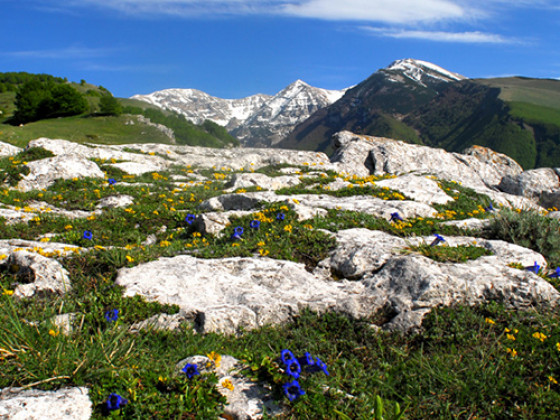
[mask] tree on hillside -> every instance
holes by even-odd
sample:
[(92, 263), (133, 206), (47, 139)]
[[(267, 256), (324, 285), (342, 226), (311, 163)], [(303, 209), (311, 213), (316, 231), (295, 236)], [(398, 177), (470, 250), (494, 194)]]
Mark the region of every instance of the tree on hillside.
[(75, 115), (85, 112), (88, 108), (87, 102), (82, 94), (68, 84), (55, 84), (51, 82), (42, 82), (38, 80), (31, 80), (20, 87), (17, 92), (15, 102), (16, 110), (11, 123), (20, 124), (40, 120), (40, 119)]
[(121, 105), (116, 98), (109, 94), (110, 95), (103, 95), (100, 99), (99, 105), (100, 109), (100, 115), (109, 115), (116, 116), (121, 115), (123, 110)]
[(40, 104), (38, 113), (39, 119), (66, 116), (77, 115), (87, 111), (88, 109), (88, 103), (82, 94), (69, 85), (63, 84), (53, 86), (50, 90), (50, 96)]
[(32, 80), (27, 82), (18, 89), (15, 102), (16, 110), (13, 117), (13, 123), (20, 124), (38, 120), (37, 112), (41, 103), (49, 98), (50, 94), (50, 90), (45, 83), (41, 82), (38, 80)]

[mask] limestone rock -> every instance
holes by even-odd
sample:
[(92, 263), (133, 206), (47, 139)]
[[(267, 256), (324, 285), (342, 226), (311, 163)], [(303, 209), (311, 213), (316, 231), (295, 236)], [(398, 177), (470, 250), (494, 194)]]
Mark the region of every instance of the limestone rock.
[(82, 156), (75, 154), (66, 154), (30, 162), (26, 165), (30, 169), (30, 173), (23, 178), (18, 184), (18, 189), (22, 191), (28, 191), (47, 188), (58, 179), (68, 179), (88, 177), (103, 178), (104, 174), (95, 163)]
[(328, 259), (321, 262), (319, 267), (330, 267), (331, 271), (338, 277), (349, 279), (359, 279), (369, 273), (379, 270), (388, 260), (396, 255), (400, 255), (400, 250), (406, 247), (406, 240), (386, 233), (381, 231), (373, 231), (361, 228), (356, 228), (339, 231), (335, 236), (337, 243), (336, 248), (329, 253)]
[(20, 148), (4, 142), (0, 142), (0, 156), (4, 157), (5, 156), (10, 156), (15, 155), (24, 150)]
[(381, 270), (363, 280), (364, 284), (378, 300), (378, 307), (384, 307), (384, 311), (391, 314), (391, 318), (384, 328), (390, 329), (408, 330), (418, 328), (424, 315), (435, 306), (447, 306), (459, 304), (473, 305), (488, 301), (497, 301), (517, 309), (546, 306), (556, 306), (560, 298), (559, 293), (548, 283), (531, 272), (515, 269), (498, 263), (497, 258), (484, 257), (462, 264), (438, 263), (423, 256), (403, 256), (391, 259)]
[(171, 258), (164, 258), (134, 267), (120, 269), (115, 283), (125, 288), (125, 296), (141, 295), (150, 300), (179, 305), (186, 313), (196, 315), (196, 327), (199, 332), (219, 331), (228, 334), (235, 334), (240, 328), (251, 329), (264, 325), (284, 322), (305, 307), (320, 312), (335, 310), (358, 316), (367, 314), (363, 309), (368, 306), (359, 303), (368, 296), (362, 296), (363, 288), (360, 284), (346, 281), (334, 282), (306, 271), (303, 264), (266, 258), (241, 258), (199, 259), (188, 256), (178, 256)]
[(507, 156), (496, 153), (484, 148), (477, 148), (469, 150), (469, 154), (450, 153), (443, 150), (412, 144), (390, 139), (367, 136), (361, 136), (345, 131), (336, 134), (333, 139), (336, 150), (332, 160), (338, 164), (338, 168), (347, 172), (361, 176), (372, 174), (400, 174), (412, 172), (423, 174), (433, 174), (442, 179), (462, 181), (466, 186), (491, 187), (497, 185), (504, 175), (516, 175), (522, 172), (522, 168)]
[(453, 198), (446, 194), (439, 186), (435, 180), (422, 176), (407, 174), (395, 178), (387, 179), (375, 182), (378, 187), (387, 187), (391, 189), (396, 190), (408, 197), (414, 199), (415, 201), (427, 204), (445, 204), (453, 200)]
[(552, 191), (560, 189), (560, 179), (558, 174), (553, 168), (538, 168), (536, 169), (528, 170), (515, 175), (506, 175), (501, 181), (499, 185), (500, 190), (505, 192), (530, 198), (534, 198), (538, 199), (543, 192), (548, 191)]
[(167, 165), (149, 162), (122, 162), (109, 165), (132, 175), (141, 175), (145, 173), (158, 172), (167, 169)]
[(32, 389), (12, 388), (5, 388), (0, 391), (0, 418), (14, 420), (90, 420), (92, 413), (92, 404), (88, 396), (89, 389), (83, 387), (65, 388), (54, 391), (45, 391)]
[[(281, 414), (282, 410), (273, 399), (270, 391), (260, 383), (254, 382), (243, 375), (242, 371), (246, 366), (232, 356), (226, 355), (221, 356), (221, 361), (218, 367), (206, 356), (197, 355), (189, 357), (177, 363), (175, 370), (175, 375), (185, 375), (181, 370), (187, 364), (196, 364), (198, 369), (201, 374), (213, 371), (218, 378), (218, 391), (227, 398), (227, 402), (224, 408), (224, 414), (234, 419), (245, 420), (253, 420), (262, 419), (264, 410), (270, 416), (274, 417)], [(226, 379), (230, 381), (234, 389), (230, 389), (222, 385)]]
[(258, 173), (242, 173), (240, 174), (234, 174), (226, 186), (226, 192), (244, 188), (260, 187), (265, 190), (275, 190), (287, 187), (291, 187), (297, 185), (301, 182), (298, 176), (290, 176), (290, 175), (274, 177), (270, 177), (264, 174)]
[(242, 217), (251, 214), (251, 211), (226, 211), (224, 212), (209, 212), (200, 214), (194, 221), (194, 226), (197, 231), (203, 234), (217, 235), (227, 227), (230, 222), (230, 218), (235, 217)]
[(104, 198), (100, 200), (96, 206), (97, 209), (108, 208), (120, 208), (127, 207), (133, 204), (134, 200), (132, 196), (126, 195), (112, 195)]
[(48, 293), (62, 294), (72, 289), (67, 272), (59, 262), (53, 259), (45, 257), (41, 255), (20, 251), (11, 253), (6, 264), (13, 269), (24, 284), (19, 284), (14, 291), (14, 296), (19, 297), (30, 297), (37, 294)]
[(182, 311), (178, 313), (171, 315), (163, 313), (155, 315), (147, 319), (133, 324), (130, 328), (130, 332), (137, 332), (141, 330), (147, 329), (162, 330), (175, 330), (187, 322), (193, 321), (192, 317), (190, 317)]

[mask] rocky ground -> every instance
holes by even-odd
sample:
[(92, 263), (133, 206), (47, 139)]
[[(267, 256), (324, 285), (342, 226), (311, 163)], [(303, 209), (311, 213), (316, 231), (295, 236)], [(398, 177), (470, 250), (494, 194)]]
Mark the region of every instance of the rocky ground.
[[(283, 325), (303, 310), (344, 313), (354, 318), (372, 319), (372, 327), (392, 331), (420, 331), (425, 315), (436, 307), (464, 304), (473, 306), (494, 300), (516, 309), (557, 307), (560, 294), (544, 277), (522, 267), (540, 266), (541, 274), (554, 272), (544, 256), (534, 251), (505, 241), (485, 238), (478, 234), (504, 207), (520, 211), (534, 210), (556, 219), (560, 205), (560, 169), (546, 168), (525, 171), (510, 158), (476, 146), (461, 154), (344, 132), (335, 137), (336, 151), (332, 159), (321, 153), (270, 149), (218, 149), (150, 144), (118, 146), (84, 145), (43, 138), (31, 142), (28, 147), (49, 150), (52, 156), (24, 163), (14, 161), (22, 150), (0, 144), (0, 155), (21, 172), (18, 180), (4, 186), (0, 212), (6, 227), (0, 245), (3, 266), (16, 281), (2, 286), (11, 299), (30, 300), (71, 293), (76, 286), (65, 259), (112, 250), (123, 251), (114, 281), (125, 297), (142, 296), (145, 300), (179, 308), (174, 314), (156, 313), (129, 326), (134, 331), (188, 327), (200, 334), (215, 333), (236, 335), (267, 325)], [(94, 409), (86, 388), (63, 388), (55, 392), (7, 387), (0, 392), (1, 418), (38, 418), (65, 419), (89, 419)], [(215, 370), (219, 381), (232, 380), (233, 389), (219, 388), (227, 400), (225, 412), (236, 418), (259, 418), (265, 405), (271, 413), (280, 411), (278, 404), (268, 399), (266, 389), (240, 375), (241, 362), (224, 355), (223, 368)], [(139, 217), (134, 238), (98, 239), (98, 230), (77, 228), (112, 216), (118, 226), (117, 215)], [(435, 247), (483, 250), (483, 256), (462, 261), (432, 259), (428, 254)], [(62, 332), (70, 334), (83, 313), (59, 311), (56, 322)], [(81, 179), (92, 183), (92, 189), (74, 198), (56, 199), (60, 186), (79, 189)], [(481, 202), (465, 212), (453, 206), (466, 194)], [(173, 212), (168, 225), (148, 226), (151, 216)], [(386, 230), (360, 226), (358, 216), (390, 226)], [(301, 245), (306, 241), (330, 245), (316, 254)], [(425, 225), (427, 219), (435, 228), (402, 235), (398, 231)], [(354, 219), (354, 225), (337, 225), (336, 216)], [(433, 244), (435, 232), (444, 235), (443, 243)], [(40, 230), (41, 220), (48, 220), (52, 228)], [(154, 208), (141, 201), (143, 197), (152, 197)], [(177, 364), (193, 363), (194, 354)], [(205, 196), (217, 182), (221, 189)], [(237, 226), (244, 229), (236, 238)]]

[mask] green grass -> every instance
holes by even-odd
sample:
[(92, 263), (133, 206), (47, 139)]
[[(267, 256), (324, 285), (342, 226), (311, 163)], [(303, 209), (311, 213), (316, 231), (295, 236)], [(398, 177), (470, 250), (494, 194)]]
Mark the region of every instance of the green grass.
[[(74, 117), (43, 120), (27, 124), (21, 127), (6, 125), (0, 125), (0, 140), (23, 148), (29, 141), (40, 137), (57, 138), (62, 138), (78, 143), (117, 144), (142, 143), (158, 143), (171, 144), (170, 139), (156, 128), (139, 122), (133, 117), (124, 115), (119, 117)], [(134, 119), (135, 124), (125, 124)]]
[(552, 124), (560, 126), (560, 107), (555, 108), (542, 106), (524, 102), (511, 102), (507, 104), (510, 106), (510, 114), (514, 117), (528, 121), (530, 123), (534, 122), (548, 124)]
[(556, 109), (560, 109), (560, 81), (549, 79), (536, 79), (516, 77), (510, 78), (480, 79), (475, 80), (488, 86), (501, 88), (499, 97), (506, 102), (522, 102)]
[[(321, 315), (305, 310), (286, 323), (228, 336), (220, 334), (196, 334), (188, 321), (177, 331), (146, 330), (139, 334), (129, 332), (130, 325), (161, 313), (176, 314), (180, 308), (148, 301), (140, 297), (123, 297), (123, 289), (114, 284), (119, 268), (135, 266), (162, 257), (186, 254), (207, 258), (238, 256), (278, 258), (302, 262), (311, 271), (336, 244), (329, 232), (356, 227), (380, 230), (405, 238), (432, 235), (464, 235), (469, 233), (442, 223), (467, 217), (489, 217), (480, 208), (490, 203), (487, 198), (457, 184), (440, 181), (442, 188), (457, 200), (439, 208), (440, 218), (413, 218), (396, 223), (363, 213), (330, 209), (326, 216), (300, 222), (294, 212), (282, 204), (264, 204), (247, 217), (232, 219), (223, 236), (202, 235), (184, 220), (187, 213), (199, 214), (198, 203), (221, 193), (233, 171), (194, 171), (205, 174), (211, 182), (179, 189), (172, 182), (172, 175), (182, 175), (189, 169), (173, 167), (169, 171), (134, 177), (116, 171), (109, 174), (119, 182), (112, 186), (100, 178), (59, 181), (44, 191), (21, 192), (0, 188), (0, 203), (25, 208), (32, 201), (43, 201), (54, 207), (92, 211), (99, 200), (113, 194), (131, 195), (135, 203), (124, 209), (106, 209), (94, 217), (71, 219), (46, 213), (26, 224), (0, 224), (0, 238), (34, 239), (54, 233), (52, 240), (84, 246), (88, 252), (56, 258), (68, 272), (74, 288), (65, 296), (40, 296), (21, 301), (9, 294), (22, 281), (0, 255), (0, 388), (19, 385), (51, 390), (67, 386), (88, 386), (94, 407), (94, 419), (106, 418), (102, 405), (111, 392), (120, 394), (130, 402), (111, 418), (218, 418), (225, 401), (217, 392), (215, 375), (205, 373), (190, 380), (175, 371), (175, 365), (185, 357), (213, 352), (231, 355), (245, 362), (244, 376), (266, 381), (275, 400), (286, 407), (284, 419), (374, 419), (384, 410), (384, 419), (467, 418), (559, 418), (560, 364), (560, 327), (558, 312), (516, 312), (492, 303), (478, 307), (435, 308), (427, 317), (419, 334), (384, 333), (372, 327), (380, 319), (353, 319), (341, 314), (327, 313)], [(533, 242), (552, 264), (560, 253), (556, 223), (533, 213), (500, 211), (486, 235), (524, 244)], [(329, 373), (307, 373), (299, 380), (306, 393), (290, 403), (281, 387), (288, 380), (278, 359), (284, 348), (301, 357), (306, 351), (325, 362)], [(440, 261), (460, 262), (487, 254), (480, 247), (425, 247), (415, 250)], [(77, 318), (72, 334), (65, 336), (49, 321), (55, 314), (75, 313)], [(44, 156), (37, 149), (17, 158), (32, 160)], [(108, 322), (103, 314), (118, 308), (118, 321)], [(238, 240), (230, 238), (236, 227), (244, 228)], [(277, 176), (279, 168), (270, 167), (262, 172)], [(143, 245), (149, 235), (156, 235), (154, 245)], [(92, 230), (93, 239), (84, 239), (83, 230)], [(324, 177), (316, 177), (309, 184), (327, 182)], [(250, 226), (253, 220), (261, 221), (258, 228)], [(334, 174), (328, 173), (326, 180), (334, 180)]]

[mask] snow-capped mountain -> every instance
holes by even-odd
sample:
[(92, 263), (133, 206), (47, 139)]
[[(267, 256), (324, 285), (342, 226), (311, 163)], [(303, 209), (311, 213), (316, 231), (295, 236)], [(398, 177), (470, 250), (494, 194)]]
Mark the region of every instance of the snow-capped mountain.
[(459, 74), (448, 71), (432, 63), (420, 60), (410, 59), (404, 59), (395, 61), (385, 68), (379, 71), (385, 73), (390, 81), (395, 82), (402, 82), (405, 77), (425, 87), (425, 82), (450, 82), (464, 80), (468, 78)]
[(155, 92), (148, 95), (136, 95), (131, 98), (142, 100), (166, 109), (178, 112), (194, 123), (199, 124), (207, 119), (223, 126), (246, 146), (271, 146), (282, 140), (298, 124), (302, 122), (317, 110), (329, 105), (341, 98), (346, 90), (329, 90), (312, 87), (300, 79), (273, 96), (259, 94), (240, 99), (227, 99), (217, 98), (195, 89), (169, 89)]
[(311, 86), (301, 80), (297, 80), (267, 101), (237, 128), (231, 131), (231, 134), (238, 138), (242, 143), (257, 146), (272, 146), (279, 142), (292, 131), (294, 127), (305, 120), (316, 111), (333, 103), (342, 97), (346, 90), (335, 91), (322, 89)]
[(182, 114), (189, 120), (196, 124), (201, 124), (207, 119), (225, 127), (229, 130), (233, 129), (248, 118), (265, 103), (272, 98), (270, 95), (259, 94), (240, 99), (223, 99), (212, 96), (202, 91), (194, 89), (167, 89), (165, 90), (157, 91), (147, 95), (135, 95), (131, 98), (142, 100), (154, 105)]

